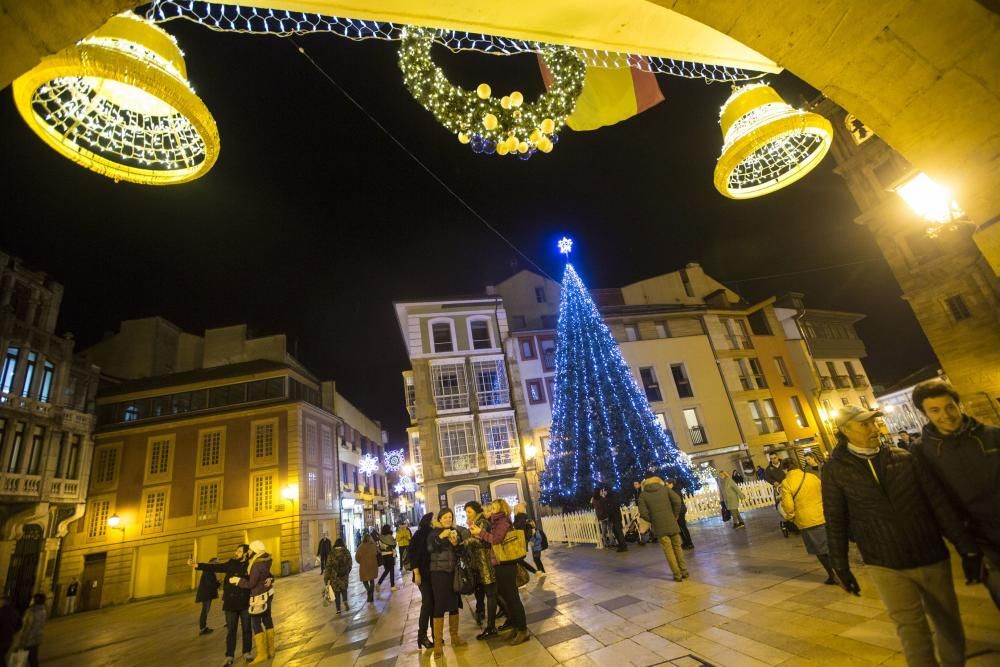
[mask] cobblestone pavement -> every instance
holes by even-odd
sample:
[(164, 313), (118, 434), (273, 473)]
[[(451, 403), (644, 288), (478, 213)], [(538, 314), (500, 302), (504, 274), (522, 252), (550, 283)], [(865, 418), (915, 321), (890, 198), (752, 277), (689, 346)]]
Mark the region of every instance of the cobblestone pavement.
[[(798, 537), (781, 538), (775, 515), (770, 509), (748, 513), (746, 530), (734, 531), (717, 519), (691, 527), (697, 549), (687, 552), (691, 580), (674, 583), (658, 545), (631, 546), (627, 553), (555, 546), (542, 555), (550, 575), (540, 580), (534, 576), (522, 594), (533, 639), (513, 648), (502, 641), (476, 642), (477, 628), (467, 607), (463, 610), (461, 634), (470, 646), (453, 650), (446, 640), (445, 659), (437, 661), (415, 646), (420, 594), (408, 580), (394, 593), (385, 581), (373, 606), (366, 605), (363, 589), (352, 571), (351, 610), (340, 615), (322, 604), (320, 575), (317, 570), (278, 581), (275, 610), (278, 650), (272, 667), (339, 666), (407, 667), (440, 663), (451, 665), (542, 667), (559, 664), (571, 667), (653, 665), (742, 667), (828, 665), (905, 665), (894, 629), (860, 564), (856, 567), (863, 594), (859, 599), (822, 583), (823, 573), (816, 560), (806, 554)], [(51, 620), (42, 645), (42, 664), (51, 667), (166, 665), (194, 667), (223, 664), (225, 623), (217, 601), (209, 617), (214, 634), (198, 636), (198, 607), (191, 592)], [(972, 666), (1000, 665), (1000, 616), (981, 586), (965, 587), (955, 557), (953, 565), (970, 654), (991, 650), (970, 660)]]

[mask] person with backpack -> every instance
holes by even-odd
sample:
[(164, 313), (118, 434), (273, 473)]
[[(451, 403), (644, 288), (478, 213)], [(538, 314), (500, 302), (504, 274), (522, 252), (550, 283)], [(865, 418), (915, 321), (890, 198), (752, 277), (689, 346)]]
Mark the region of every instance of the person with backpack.
[(245, 578), (248, 574), (249, 545), (241, 544), (237, 548), (232, 558), (222, 564), (215, 559), (205, 563), (197, 563), (189, 558), (188, 564), (194, 569), (209, 573), (214, 577), (218, 573), (224, 574), (222, 598), (223, 611), (226, 619), (226, 665), (233, 665), (235, 658), (235, 648), (238, 628), (242, 627), (242, 643), (243, 655), (246, 661), (252, 660), (252, 633), (249, 606), (250, 591), (230, 582), (232, 577)]
[(343, 539), (338, 538), (334, 544), (327, 560), (327, 566), (324, 572), (324, 582), (331, 587), (334, 593), (337, 614), (341, 614), (341, 602), (346, 610), (351, 609), (347, 598), (348, 584), (348, 578), (353, 566), (351, 555), (344, 544)]
[(788, 458), (783, 462), (788, 464), (785, 477), (780, 485), (780, 512), (785, 521), (791, 521), (800, 533), (807, 553), (814, 555), (826, 571), (827, 577), (823, 584), (832, 585), (837, 584), (830, 560), (822, 495), (822, 484), (819, 476), (794, 467)]
[(256, 651), (256, 657), (250, 664), (260, 664), (275, 656), (276, 650), (275, 633), (272, 616), (274, 595), (271, 568), (272, 559), (263, 542), (255, 539), (249, 544), (250, 554), (247, 577), (231, 576), (228, 582), (250, 591), (249, 607)]
[(383, 572), (377, 583), (379, 587), (386, 577), (390, 576), (390, 590), (394, 591), (398, 590), (395, 584), (395, 559), (397, 543), (393, 536), (391, 527), (387, 524), (382, 526), (381, 533), (377, 543)]

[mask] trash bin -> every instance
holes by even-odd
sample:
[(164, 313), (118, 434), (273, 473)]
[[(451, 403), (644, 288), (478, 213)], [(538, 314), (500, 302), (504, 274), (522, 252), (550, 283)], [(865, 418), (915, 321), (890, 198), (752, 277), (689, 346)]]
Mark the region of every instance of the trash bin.
[(281, 576), (286, 577), (291, 574), (290, 561), (284, 560), (281, 563)]

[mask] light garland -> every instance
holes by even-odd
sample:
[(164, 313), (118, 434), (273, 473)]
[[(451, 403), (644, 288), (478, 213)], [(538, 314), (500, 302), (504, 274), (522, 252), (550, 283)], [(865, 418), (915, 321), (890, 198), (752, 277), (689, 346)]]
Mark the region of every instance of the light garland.
[(550, 152), (558, 139), (557, 131), (563, 127), (582, 90), (586, 66), (570, 48), (549, 46), (543, 49), (543, 58), (553, 77), (552, 86), (533, 103), (525, 103), (522, 93), (515, 91), (499, 99), (494, 98), (489, 84), (480, 84), (475, 91), (467, 91), (450, 83), (440, 67), (434, 64), (430, 53), (437, 30), (410, 26), (404, 31), (399, 54), (399, 64), (407, 88), (413, 97), (464, 144), (470, 144), (475, 153), (515, 155), (527, 160), (537, 151)]
[(113, 179), (155, 185), (182, 183), (200, 177), (213, 166), (219, 151), (219, 136), (213, 117), (187, 81), (183, 56), (174, 39), (157, 26), (127, 11), (109, 20), (104, 26), (77, 44), (47, 58), (12, 84), (17, 109), (32, 130), (58, 153), (92, 170)]
[(393, 472), (397, 471), (406, 463), (405, 450), (401, 449), (394, 450), (386, 450), (383, 457), (383, 465), (386, 472)]
[(557, 329), (556, 370), (550, 439), (545, 468), (541, 477), (542, 503), (572, 508), (585, 506), (595, 487), (601, 484), (623, 489), (653, 473), (681, 480), (686, 489), (695, 490), (700, 486), (687, 458), (676, 447), (670, 435), (657, 421), (611, 333), (573, 266), (567, 262), (563, 280)]
[(377, 458), (370, 454), (365, 454), (360, 457), (358, 465), (358, 470), (363, 474), (369, 477), (378, 472), (379, 468), (379, 463)]
[(402, 476), (393, 488), (396, 494), (400, 495), (404, 493), (413, 493), (415, 489), (415, 485), (413, 480), (406, 476)]
[[(357, 41), (372, 39), (395, 41), (400, 39), (404, 26), (388, 22), (370, 21), (310, 13), (188, 0), (153, 0), (147, 16), (158, 23), (179, 19), (190, 21), (216, 31), (285, 36), (320, 33), (329, 33)], [(651, 73), (703, 80), (709, 83), (750, 81), (767, 75), (742, 69), (653, 56), (638, 57), (627, 53), (590, 49), (575, 49), (589, 67), (610, 68), (634, 68)], [(469, 51), (502, 56), (526, 53), (541, 53), (543, 45), (537, 42), (462, 31), (448, 30), (439, 32), (435, 37), (435, 42), (454, 52)]]

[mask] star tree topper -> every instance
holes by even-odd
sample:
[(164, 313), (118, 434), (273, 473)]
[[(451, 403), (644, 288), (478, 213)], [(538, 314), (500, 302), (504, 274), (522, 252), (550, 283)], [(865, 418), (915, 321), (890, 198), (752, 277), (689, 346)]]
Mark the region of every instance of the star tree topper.
[(572, 249), (573, 241), (567, 237), (564, 237), (558, 241), (558, 248), (560, 253), (566, 255), (567, 261)]

